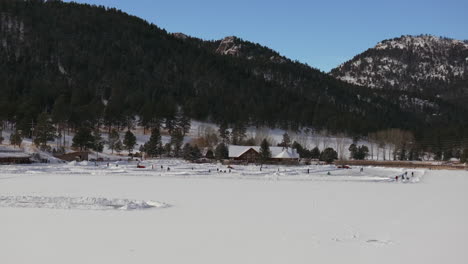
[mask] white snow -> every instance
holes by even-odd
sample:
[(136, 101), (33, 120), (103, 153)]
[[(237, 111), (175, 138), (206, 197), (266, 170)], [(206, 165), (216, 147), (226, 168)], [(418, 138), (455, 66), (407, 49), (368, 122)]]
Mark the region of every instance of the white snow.
[(60, 62), (59, 60), (58, 64), (58, 68), (60, 73), (66, 75), (68, 74), (64, 67), (63, 66)]
[(290, 149), (285, 149), (279, 154), (274, 156), (274, 158), (285, 159), (283, 158), (290, 159), (299, 159), (299, 156), (294, 149), (288, 150)]
[[(48, 165), (0, 166), (0, 197), (14, 206), (0, 207), (0, 263), (16, 264), (23, 263), (208, 263), (422, 263), (467, 263), (468, 212), (466, 208), (468, 181), (467, 171), (441, 171), (407, 170), (416, 172), (412, 182), (395, 182), (393, 176), (402, 174), (406, 170), (400, 169), (366, 168), (338, 169), (333, 166), (300, 166), (296, 167), (264, 166), (261, 172), (257, 166), (235, 166), (231, 173), (217, 173), (216, 168), (227, 170), (224, 166), (216, 164), (192, 164), (177, 160), (157, 160), (143, 162), (147, 169), (136, 169), (136, 163), (102, 164), (98, 166), (79, 164), (72, 166), (66, 164)], [(128, 210), (102, 210), (100, 201), (92, 197), (106, 197), (103, 201), (159, 201), (172, 206), (164, 209)], [(17, 205), (25, 201), (29, 205), (21, 209)], [(86, 210), (76, 210), (84, 204)], [(42, 206), (42, 201), (53, 206)], [(70, 207), (75, 201), (79, 205)]]
[(22, 149), (16, 149), (12, 147), (8, 146), (4, 146), (0, 145), (0, 157), (8, 157), (21, 158), (25, 157), (26, 158), (31, 156), (29, 155), (21, 150)]
[(160, 208), (169, 207), (166, 204), (153, 201), (143, 201), (123, 199), (112, 199), (88, 197), (54, 197), (32, 196), (0, 196), (0, 207), (38, 208), (59, 209), (99, 210), (131, 210), (155, 208)]

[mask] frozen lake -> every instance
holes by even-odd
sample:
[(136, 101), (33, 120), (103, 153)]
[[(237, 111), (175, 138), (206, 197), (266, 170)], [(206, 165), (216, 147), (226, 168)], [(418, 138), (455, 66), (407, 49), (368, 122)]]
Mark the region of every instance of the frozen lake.
[[(403, 183), (393, 179), (406, 171), (399, 169), (372, 168), (341, 170), (328, 166), (314, 166), (292, 167), (268, 166), (261, 171), (259, 166), (234, 166), (230, 173), (224, 165), (192, 165), (175, 159), (143, 163), (148, 169), (137, 169), (135, 164), (101, 164), (97, 168), (90, 163), (57, 165), (0, 166), (0, 262), (9, 264), (24, 263), (214, 263), (452, 263), (468, 263), (468, 191), (468, 171), (438, 171), (408, 170), (416, 175)], [(217, 168), (227, 172), (218, 173)]]

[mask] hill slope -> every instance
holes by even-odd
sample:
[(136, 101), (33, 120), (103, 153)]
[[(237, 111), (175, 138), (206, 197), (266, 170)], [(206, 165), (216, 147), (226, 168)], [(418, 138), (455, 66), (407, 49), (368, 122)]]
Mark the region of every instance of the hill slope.
[[(240, 122), (259, 125), (291, 127), (310, 126), (332, 130), (361, 133), (389, 126), (405, 126), (415, 122), (410, 115), (404, 115), (390, 102), (385, 100), (366, 89), (354, 88), (319, 71), (302, 64), (288, 60), (270, 49), (233, 37), (217, 41), (204, 41), (179, 34), (170, 34), (154, 25), (114, 9), (55, 1), (21, 1), (7, 0), (0, 3), (1, 41), (0, 52), (1, 108), (2, 118), (16, 122), (24, 129), (43, 111), (57, 113), (57, 118), (76, 126), (86, 122), (104, 122), (111, 125), (119, 125), (138, 114), (144, 125), (149, 125), (156, 120), (173, 117), (181, 107), (185, 114), (195, 119), (234, 123)], [(360, 90), (361, 98), (356, 97), (354, 89)], [(232, 43), (240, 43), (237, 53)], [(381, 115), (388, 117), (386, 122), (382, 122)]]
[(412, 98), (411, 92), (400, 92), (391, 94), (345, 83), (306, 65), (287, 59), (271, 49), (234, 37), (216, 41), (205, 41), (180, 34), (171, 34), (138, 18), (114, 9), (56, 1), (25, 1), (5, 0), (0, 3), (0, 118), (16, 123), (19, 129), (28, 130), (38, 114), (45, 111), (51, 113), (56, 123), (61, 122), (76, 127), (86, 124), (105, 124), (111, 126), (124, 126), (137, 115), (142, 125), (149, 127), (162, 120), (173, 119), (178, 111), (191, 118), (219, 123), (277, 126), (292, 128), (307, 126), (334, 132), (342, 131), (354, 134), (366, 134), (370, 131), (394, 127), (421, 131), (436, 124), (442, 127), (458, 125), (464, 113), (453, 116), (448, 121), (445, 114), (453, 112), (450, 104), (437, 103), (437, 108), (408, 107), (394, 98)]
[(421, 92), (423, 91), (442, 92), (455, 83), (468, 79), (468, 44), (462, 41), (447, 38), (443, 38), (426, 35), (419, 36), (405, 36), (380, 42), (374, 47), (355, 57), (349, 61), (332, 70), (331, 74), (338, 78), (354, 84), (375, 88), (404, 90)]

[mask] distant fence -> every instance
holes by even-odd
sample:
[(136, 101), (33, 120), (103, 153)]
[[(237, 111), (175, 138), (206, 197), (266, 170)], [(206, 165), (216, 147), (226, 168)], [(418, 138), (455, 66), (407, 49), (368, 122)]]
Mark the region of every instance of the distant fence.
[(349, 160), (347, 161), (335, 161), (334, 163), (337, 165), (365, 166), (393, 167), (410, 168), (423, 168), (439, 170), (467, 170), (468, 167), (463, 164), (437, 164), (425, 162), (398, 161), (384, 161), (362, 160)]

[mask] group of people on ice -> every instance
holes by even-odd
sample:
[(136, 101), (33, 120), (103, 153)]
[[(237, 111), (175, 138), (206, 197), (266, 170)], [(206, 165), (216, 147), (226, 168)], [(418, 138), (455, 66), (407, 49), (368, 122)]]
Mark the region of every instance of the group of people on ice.
[(395, 181), (397, 181), (401, 180), (402, 182), (404, 181), (408, 181), (413, 178), (414, 178), (414, 172), (411, 172), (411, 176), (408, 176), (408, 172), (407, 171), (403, 173), (403, 174), (395, 176)]

